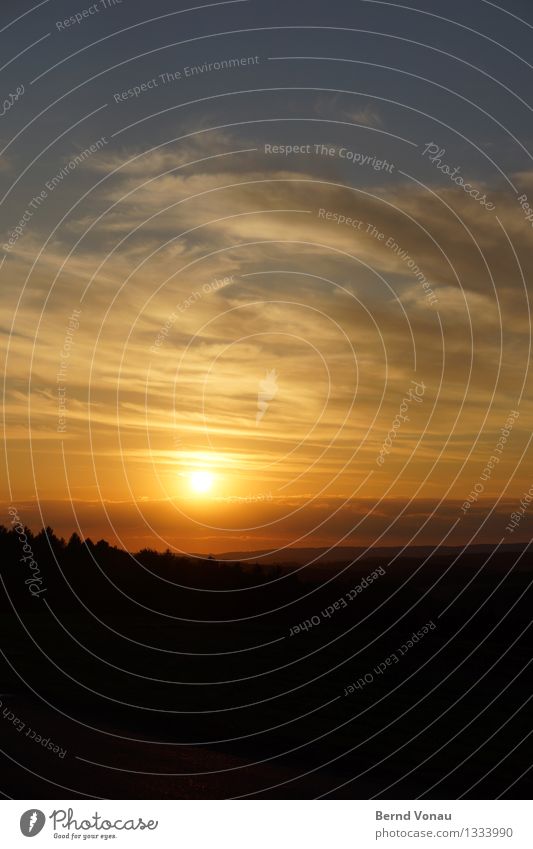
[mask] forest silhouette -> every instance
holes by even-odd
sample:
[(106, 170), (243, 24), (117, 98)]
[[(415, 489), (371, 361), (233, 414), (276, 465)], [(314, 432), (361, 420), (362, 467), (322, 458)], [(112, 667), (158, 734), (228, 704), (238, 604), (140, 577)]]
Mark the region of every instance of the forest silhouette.
[[(414, 797), (425, 790), (430, 798), (466, 796), (492, 798), (512, 783), (508, 798), (527, 796), (527, 734), (531, 596), (528, 547), (425, 554), (405, 552), (306, 567), (191, 557), (146, 548), (133, 554), (101, 541), (82, 540), (75, 532), (67, 542), (47, 527), (38, 533), (0, 527), (2, 652), (0, 691), (4, 707), (67, 749), (61, 781), (82, 791), (87, 774), (105, 798), (224, 797), (254, 793), (260, 797), (311, 798), (337, 786), (333, 798)], [(11, 763), (15, 793), (55, 798), (57, 787)], [(31, 742), (2, 722), (3, 749), (16, 763)], [(44, 776), (50, 771), (49, 753), (34, 750), (31, 758), (42, 758)], [(93, 761), (110, 765), (107, 770), (90, 765)]]

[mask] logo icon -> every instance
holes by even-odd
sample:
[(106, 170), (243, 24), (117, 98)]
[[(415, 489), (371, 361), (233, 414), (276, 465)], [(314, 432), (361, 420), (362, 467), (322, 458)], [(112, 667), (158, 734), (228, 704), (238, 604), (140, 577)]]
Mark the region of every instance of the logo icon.
[(269, 406), (269, 402), (273, 400), (278, 391), (277, 376), (277, 371), (273, 369), (266, 373), (265, 379), (259, 381), (256, 420), (256, 426), (258, 426), (265, 413)]
[(45, 824), (46, 818), (43, 812), (37, 809), (31, 809), (22, 814), (20, 821), (20, 828), (23, 835), (27, 837), (32, 837), (37, 835), (41, 831)]

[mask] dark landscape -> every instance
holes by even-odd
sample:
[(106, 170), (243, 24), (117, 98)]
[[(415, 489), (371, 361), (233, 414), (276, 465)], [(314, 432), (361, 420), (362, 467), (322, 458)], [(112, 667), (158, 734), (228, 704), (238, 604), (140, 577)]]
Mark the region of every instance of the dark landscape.
[[(47, 590), (35, 598), (29, 593), (17, 535), (1, 530), (2, 574), (2, 743), (7, 793), (20, 798), (55, 798), (67, 787), (74, 797), (133, 798), (279, 798), (370, 798), (523, 797), (530, 786), (528, 744), (530, 662), (532, 643), (530, 627), (531, 597), (527, 547), (514, 546), (514, 551), (393, 552), (329, 566), (329, 579), (314, 579), (312, 567), (295, 575), (290, 569), (178, 557), (146, 550), (132, 556), (102, 541), (60, 540), (50, 531), (27, 535)], [(35, 738), (28, 728), (60, 748), (59, 754)], [(429, 623), (434, 623), (417, 640), (406, 642)]]

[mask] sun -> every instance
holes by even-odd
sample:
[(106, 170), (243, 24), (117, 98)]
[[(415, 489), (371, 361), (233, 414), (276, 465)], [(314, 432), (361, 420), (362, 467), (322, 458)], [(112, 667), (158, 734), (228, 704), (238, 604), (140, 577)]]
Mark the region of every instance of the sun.
[(190, 486), (193, 491), (198, 494), (204, 494), (210, 491), (213, 485), (214, 477), (212, 473), (204, 470), (198, 470), (190, 473)]

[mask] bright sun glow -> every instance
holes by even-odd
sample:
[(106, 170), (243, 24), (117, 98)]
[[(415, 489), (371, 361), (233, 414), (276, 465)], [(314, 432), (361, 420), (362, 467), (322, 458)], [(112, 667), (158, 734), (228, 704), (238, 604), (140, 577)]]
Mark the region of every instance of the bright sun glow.
[(192, 490), (198, 494), (205, 494), (211, 489), (213, 482), (213, 475), (207, 471), (195, 471), (190, 474), (190, 483)]

